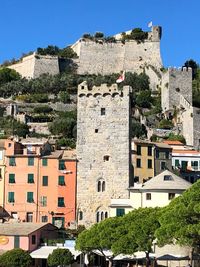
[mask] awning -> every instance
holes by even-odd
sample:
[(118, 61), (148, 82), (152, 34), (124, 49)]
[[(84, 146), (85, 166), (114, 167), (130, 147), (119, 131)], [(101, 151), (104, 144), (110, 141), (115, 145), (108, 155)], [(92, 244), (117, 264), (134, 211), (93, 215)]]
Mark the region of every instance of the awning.
[(43, 246), (39, 248), (40, 249), (34, 250), (34, 251), (30, 253), (30, 255), (32, 258), (47, 259), (50, 253), (51, 254), (53, 251), (54, 250), (59, 248), (64, 249), (69, 249), (73, 255), (76, 260), (76, 257), (80, 255), (81, 253), (82, 255), (82, 252), (74, 250), (75, 249), (64, 247), (65, 246), (60, 247), (54, 246)]
[(189, 260), (189, 256), (174, 255), (172, 254), (164, 254), (162, 255), (158, 257), (157, 256), (157, 260), (164, 261), (169, 261), (167, 260), (172, 261), (187, 260)]

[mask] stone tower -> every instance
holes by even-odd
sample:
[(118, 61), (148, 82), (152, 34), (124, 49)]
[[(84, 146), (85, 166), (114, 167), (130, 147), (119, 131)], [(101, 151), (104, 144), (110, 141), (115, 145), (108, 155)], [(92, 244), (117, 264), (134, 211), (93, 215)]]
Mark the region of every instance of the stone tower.
[(103, 85), (100, 87), (94, 87), (90, 90), (85, 81), (78, 87), (78, 110), (77, 133), (77, 155), (78, 159), (77, 182), (77, 205), (78, 223), (88, 226), (109, 216), (109, 207), (111, 198), (128, 198), (128, 193), (130, 166), (130, 135), (129, 131), (130, 109), (130, 86), (125, 86), (122, 91), (118, 91), (118, 86), (115, 84), (110, 87)]

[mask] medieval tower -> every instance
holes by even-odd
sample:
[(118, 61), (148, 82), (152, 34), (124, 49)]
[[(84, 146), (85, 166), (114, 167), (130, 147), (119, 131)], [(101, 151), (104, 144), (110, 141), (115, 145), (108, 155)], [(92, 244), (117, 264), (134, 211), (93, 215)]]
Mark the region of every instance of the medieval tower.
[(129, 131), (130, 109), (130, 87), (126, 86), (120, 92), (116, 83), (110, 87), (103, 85), (99, 87), (88, 88), (86, 81), (78, 86), (78, 106), (77, 139), (77, 155), (78, 159), (77, 182), (77, 205), (78, 223), (88, 226), (105, 218), (109, 217), (109, 207), (111, 198), (128, 198), (129, 179), (130, 167), (130, 135)]

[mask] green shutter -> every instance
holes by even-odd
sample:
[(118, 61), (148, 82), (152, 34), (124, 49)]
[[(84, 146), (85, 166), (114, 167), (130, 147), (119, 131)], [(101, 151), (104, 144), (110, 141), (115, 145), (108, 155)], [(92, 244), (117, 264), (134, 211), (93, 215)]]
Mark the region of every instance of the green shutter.
[(19, 248), (20, 246), (20, 236), (14, 236), (14, 248)]
[(178, 158), (177, 160), (176, 158), (175, 163), (175, 167), (179, 167), (180, 165)]
[(43, 176), (42, 185), (44, 186), (48, 186), (48, 176)]
[(61, 186), (65, 185), (65, 181), (64, 176), (59, 176), (58, 181), (58, 185), (62, 185)]
[(34, 174), (28, 174), (28, 183), (34, 183)]
[(65, 207), (64, 201), (64, 197), (58, 197), (58, 207)]
[(8, 202), (10, 203), (14, 203), (15, 202), (14, 197), (14, 192), (8, 192)]
[(48, 160), (45, 158), (43, 158), (42, 161), (42, 166), (47, 166), (48, 164)]
[(33, 196), (33, 192), (27, 192), (27, 202), (29, 203), (33, 203), (34, 201)]
[(34, 158), (33, 157), (29, 157), (28, 160), (28, 166), (34, 166)]
[(9, 160), (9, 166), (16, 166), (15, 158), (14, 157), (10, 157)]
[(15, 183), (15, 174), (9, 174), (9, 183)]
[(123, 208), (117, 208), (116, 211), (116, 216), (119, 217), (124, 215), (125, 213), (125, 209)]
[(59, 160), (59, 170), (65, 170), (66, 169), (65, 166), (65, 161), (63, 160)]

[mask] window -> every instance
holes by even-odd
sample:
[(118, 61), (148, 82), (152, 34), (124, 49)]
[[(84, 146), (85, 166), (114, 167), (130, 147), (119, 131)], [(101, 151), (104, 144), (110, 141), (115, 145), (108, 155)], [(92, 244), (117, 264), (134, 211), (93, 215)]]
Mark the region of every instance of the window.
[(163, 170), (167, 169), (166, 168), (166, 162), (165, 161), (161, 161), (160, 165), (160, 169)]
[(9, 183), (15, 183), (15, 174), (9, 174)]
[(173, 177), (170, 175), (164, 175), (164, 181), (173, 181)]
[(14, 235), (14, 248), (19, 248), (20, 246), (20, 236), (16, 235), (15, 237)]
[(65, 184), (65, 180), (64, 176), (59, 176), (58, 179), (58, 185), (64, 186)]
[(42, 166), (48, 166), (48, 159), (47, 158), (43, 158), (42, 161)]
[(169, 193), (168, 195), (168, 199), (171, 200), (174, 198), (175, 198), (175, 193)]
[(152, 146), (148, 146), (148, 156), (152, 156)]
[(34, 166), (34, 158), (32, 157), (28, 157), (28, 166)]
[(0, 179), (2, 179), (2, 169), (0, 167)]
[(152, 166), (152, 160), (150, 159), (148, 159), (148, 168), (150, 168), (151, 170)]
[(11, 147), (13, 145), (10, 143), (8, 143), (8, 147)]
[(138, 183), (139, 181), (139, 176), (134, 176), (134, 183)]
[(109, 161), (110, 156), (106, 155), (103, 157), (104, 162), (107, 161)]
[(160, 158), (159, 157), (159, 152), (160, 151), (156, 150), (156, 159)]
[(137, 168), (141, 168), (141, 159), (137, 159), (136, 162), (136, 166)]
[(32, 239), (31, 237), (32, 241), (32, 245), (35, 245), (36, 243), (36, 235), (32, 235)]
[(58, 197), (58, 207), (65, 207), (64, 198), (65, 197)]
[(3, 151), (0, 151), (0, 160), (4, 159), (3, 158)]
[(15, 157), (10, 157), (9, 160), (9, 166), (16, 166)]
[(65, 161), (63, 160), (59, 160), (59, 170), (65, 170), (66, 169), (65, 165)]
[(33, 193), (34, 192), (27, 192), (27, 202), (29, 203), (33, 203), (34, 202)]
[(100, 192), (101, 192), (101, 181), (98, 181), (97, 187), (97, 191)]
[(108, 218), (108, 212), (105, 212), (105, 219)]
[(177, 169), (180, 165), (179, 160), (177, 159), (175, 159), (175, 167), (177, 167)]
[(15, 201), (14, 196), (14, 192), (8, 192), (8, 202), (10, 203), (14, 203)]
[(99, 216), (100, 216), (99, 212), (97, 212), (96, 215), (96, 222), (98, 223), (100, 220)]
[(83, 220), (83, 212), (81, 211), (79, 211), (79, 220)]
[(151, 200), (151, 193), (146, 193), (146, 200)]
[(41, 222), (48, 222), (48, 216), (44, 215), (46, 216), (41, 216)]
[(101, 115), (105, 115), (106, 111), (105, 108), (101, 108)]
[(181, 168), (183, 171), (187, 170), (188, 161), (181, 161)]
[(31, 212), (27, 212), (26, 217), (26, 221), (29, 222), (33, 222), (33, 213)]
[(98, 129), (95, 129), (95, 133), (98, 133)]
[(96, 221), (97, 223), (107, 218), (108, 218), (108, 212), (101, 211), (97, 211), (96, 214)]
[(106, 191), (105, 190), (105, 181), (103, 181), (102, 184), (102, 192)]
[(141, 155), (141, 145), (137, 145), (137, 155)]
[(193, 169), (194, 170), (198, 170), (198, 161), (191, 161), (191, 165)]
[(34, 174), (28, 174), (28, 183), (34, 183)]
[(41, 198), (40, 202), (42, 207), (46, 207), (47, 205), (47, 196), (41, 196)]
[(166, 151), (165, 154), (165, 158), (168, 159), (169, 159), (169, 154), (170, 156), (169, 151)]
[(123, 208), (117, 208), (116, 211), (116, 216), (119, 217), (124, 215), (125, 213), (125, 209)]
[(97, 192), (104, 192), (105, 190), (105, 181), (101, 179), (97, 181)]
[(18, 219), (18, 213), (16, 212), (11, 212), (11, 217), (16, 220)]
[(44, 186), (48, 186), (48, 176), (43, 176), (42, 179), (42, 185)]

